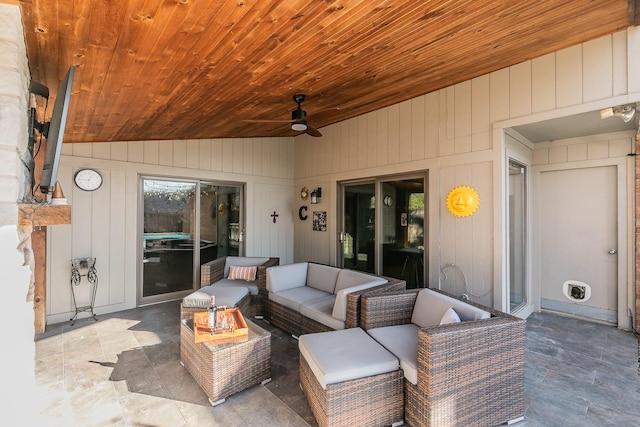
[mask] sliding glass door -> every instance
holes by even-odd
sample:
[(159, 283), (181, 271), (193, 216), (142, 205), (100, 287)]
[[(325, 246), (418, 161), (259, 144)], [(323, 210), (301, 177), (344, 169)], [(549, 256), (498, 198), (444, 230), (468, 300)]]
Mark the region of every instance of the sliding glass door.
[(143, 304), (179, 298), (199, 288), (200, 265), (225, 255), (236, 255), (240, 254), (241, 186), (223, 186), (212, 183), (188, 180), (171, 180), (160, 178), (141, 178), (142, 219), (142, 232), (140, 237), (142, 250), (141, 274), (139, 290), (139, 303)]
[(375, 272), (374, 252), (375, 246), (375, 215), (376, 211), (375, 192), (375, 183), (369, 182), (344, 185), (343, 190), (344, 209), (342, 214), (343, 220), (342, 244), (343, 248), (343, 267), (373, 273)]
[(412, 288), (424, 287), (426, 222), (425, 195), (426, 175), (419, 176), (401, 176), (391, 179), (379, 178), (366, 181), (341, 183), (342, 197), (340, 247), (342, 267), (403, 279), (407, 282), (407, 287)]
[(424, 178), (418, 178), (397, 179), (381, 182), (381, 210), (380, 220), (382, 226), (380, 232), (382, 237), (380, 241), (379, 250), (381, 257), (382, 275), (398, 278), (405, 280), (408, 288), (417, 288), (424, 287), (424, 264), (425, 220), (426, 215), (424, 200)]

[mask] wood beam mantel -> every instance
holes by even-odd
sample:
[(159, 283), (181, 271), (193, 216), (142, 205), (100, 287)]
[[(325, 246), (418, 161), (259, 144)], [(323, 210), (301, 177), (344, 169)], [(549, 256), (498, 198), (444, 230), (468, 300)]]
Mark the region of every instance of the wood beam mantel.
[(19, 204), (19, 225), (30, 225), (34, 227), (41, 227), (53, 225), (71, 224), (71, 206), (69, 205), (32, 204)]

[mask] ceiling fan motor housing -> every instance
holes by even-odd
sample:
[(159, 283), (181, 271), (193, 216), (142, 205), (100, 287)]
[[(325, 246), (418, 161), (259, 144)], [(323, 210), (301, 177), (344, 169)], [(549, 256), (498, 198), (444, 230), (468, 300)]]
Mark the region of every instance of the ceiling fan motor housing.
[(297, 131), (305, 131), (307, 128), (307, 126), (305, 118), (307, 114), (306, 111), (302, 110), (300, 103), (304, 100), (304, 95), (294, 95), (293, 100), (298, 104), (298, 108), (292, 111), (291, 116), (293, 121), (291, 125), (292, 130)]
[(305, 111), (300, 108), (297, 109), (292, 111), (291, 118), (292, 116), (292, 120), (297, 121), (304, 121), (305, 118), (307, 114), (306, 111)]

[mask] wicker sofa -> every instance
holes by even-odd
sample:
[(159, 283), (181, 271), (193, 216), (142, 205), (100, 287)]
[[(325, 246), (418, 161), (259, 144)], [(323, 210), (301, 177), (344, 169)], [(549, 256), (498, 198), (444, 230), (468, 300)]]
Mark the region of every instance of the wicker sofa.
[(302, 334), (343, 329), (357, 326), (360, 312), (359, 303), (361, 295), (368, 292), (387, 290), (404, 290), (407, 284), (402, 280), (388, 278), (311, 262), (302, 262), (271, 267), (266, 270), (266, 287), (268, 294), (265, 302), (266, 310), (265, 318), (275, 326), (297, 337)]
[[(463, 302), (444, 292), (432, 289), (413, 289), (397, 292), (385, 292), (363, 295), (361, 303), (361, 327), (397, 357), (404, 372), (405, 420), (412, 427), (425, 426), (491, 426), (521, 419), (524, 414), (524, 354), (526, 321), (496, 310), (469, 302)], [(450, 319), (451, 308), (459, 319)], [(431, 324), (417, 326), (415, 322)]]
[[(225, 256), (201, 265), (201, 276), (200, 280), (201, 288), (212, 287), (208, 289), (219, 287), (230, 287), (245, 288), (249, 291), (246, 297), (241, 300), (237, 305), (246, 317), (264, 316), (264, 298), (266, 295), (266, 269), (269, 267), (279, 265), (279, 257), (249, 257)], [(231, 266), (256, 266), (256, 272), (255, 280), (233, 280), (229, 279), (229, 274)], [(193, 318), (193, 312), (202, 311), (203, 307), (187, 307), (181, 304), (181, 319)]]

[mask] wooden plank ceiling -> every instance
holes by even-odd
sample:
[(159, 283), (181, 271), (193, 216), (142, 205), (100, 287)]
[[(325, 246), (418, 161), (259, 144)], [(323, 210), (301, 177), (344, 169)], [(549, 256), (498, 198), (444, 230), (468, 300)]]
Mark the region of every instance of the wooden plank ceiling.
[(32, 79), (49, 87), (51, 96), (46, 114), (49, 118), (59, 83), (72, 63), (77, 66), (64, 142), (283, 136), (296, 135), (286, 123), (247, 123), (244, 119), (290, 119), (294, 93), (307, 94), (303, 107), (309, 113), (309, 123), (318, 128), (356, 116), (619, 30), (634, 24), (635, 0), (465, 0), (257, 0), (119, 0), (99, 1), (77, 0), (22, 0), (21, 6)]

